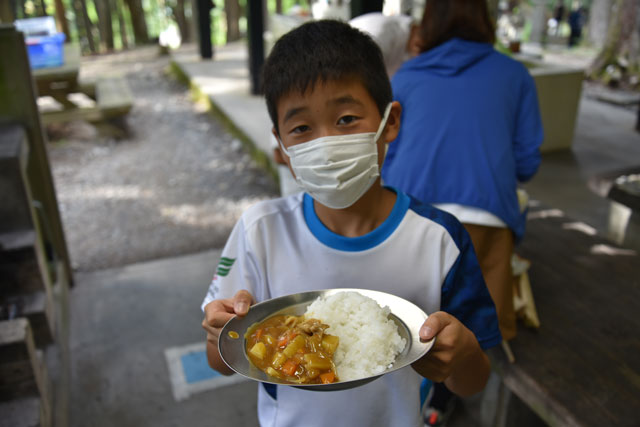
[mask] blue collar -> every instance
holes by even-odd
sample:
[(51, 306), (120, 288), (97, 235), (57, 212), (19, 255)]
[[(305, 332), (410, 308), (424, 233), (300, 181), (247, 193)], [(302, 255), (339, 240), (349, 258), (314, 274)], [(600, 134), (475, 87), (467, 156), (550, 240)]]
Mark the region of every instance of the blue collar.
[(397, 199), (391, 212), (382, 224), (372, 231), (362, 236), (356, 237), (346, 237), (335, 233), (327, 228), (319, 219), (315, 211), (312, 197), (305, 192), (303, 202), (303, 210), (306, 223), (313, 235), (321, 242), (327, 246), (337, 250), (352, 252), (362, 251), (370, 249), (378, 245), (384, 241), (395, 231), (405, 215), (410, 205), (410, 199), (406, 194), (391, 187), (385, 187), (397, 193)]

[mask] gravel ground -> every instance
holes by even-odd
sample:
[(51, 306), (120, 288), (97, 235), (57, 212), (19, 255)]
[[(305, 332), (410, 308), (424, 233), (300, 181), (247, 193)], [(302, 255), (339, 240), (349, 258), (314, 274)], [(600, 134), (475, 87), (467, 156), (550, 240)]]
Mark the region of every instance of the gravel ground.
[(127, 120), (131, 135), (125, 139), (117, 140), (99, 135), (91, 125), (79, 121), (47, 128), (51, 143), (49, 153), (62, 217), (73, 268), (80, 271), (97, 270), (141, 261), (222, 247), (243, 209), (259, 200), (277, 196), (278, 188), (274, 179), (252, 161), (240, 142), (227, 132), (218, 120), (192, 101), (186, 88), (166, 74), (169, 57), (157, 56), (156, 47), (85, 59), (80, 78), (92, 78), (98, 75), (125, 75), (135, 98), (134, 107)]

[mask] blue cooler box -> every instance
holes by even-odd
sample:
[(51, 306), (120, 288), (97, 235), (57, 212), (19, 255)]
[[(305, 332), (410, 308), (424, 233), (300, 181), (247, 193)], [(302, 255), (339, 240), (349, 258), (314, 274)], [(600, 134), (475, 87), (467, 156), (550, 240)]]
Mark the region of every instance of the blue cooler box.
[(61, 66), (64, 62), (64, 51), (63, 44), (65, 40), (65, 33), (59, 33), (56, 28), (55, 19), (50, 16), (32, 18), (17, 20), (14, 23), (17, 30), (23, 32), (24, 36), (30, 63), (31, 69)]
[(27, 50), (31, 68), (33, 69), (60, 66), (64, 64), (64, 45), (65, 37), (64, 33), (58, 33), (48, 36), (26, 37), (25, 41), (27, 46)]

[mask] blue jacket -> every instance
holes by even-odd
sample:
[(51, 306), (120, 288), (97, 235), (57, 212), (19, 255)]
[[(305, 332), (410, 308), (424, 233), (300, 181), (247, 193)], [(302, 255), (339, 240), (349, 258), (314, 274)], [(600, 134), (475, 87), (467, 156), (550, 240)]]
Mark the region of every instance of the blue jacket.
[(534, 175), (540, 163), (539, 147), (544, 139), (534, 80), (522, 64), (494, 50), (490, 44), (452, 39), (406, 62), (392, 78), (393, 96), (402, 106), (401, 128), (397, 139), (391, 143), (382, 171), (384, 183), (395, 187), (427, 203), (453, 203), (479, 208), (490, 212), (502, 219), (520, 240), (526, 226), (524, 216), (520, 214), (516, 191), (518, 181), (526, 181)]

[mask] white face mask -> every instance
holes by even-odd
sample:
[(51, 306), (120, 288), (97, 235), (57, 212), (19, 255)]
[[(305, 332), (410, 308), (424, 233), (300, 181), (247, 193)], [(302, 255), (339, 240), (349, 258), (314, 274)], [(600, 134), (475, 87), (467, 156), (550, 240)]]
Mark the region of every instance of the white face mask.
[(385, 127), (391, 108), (390, 103), (386, 109), (382, 120), (376, 133), (365, 133), (322, 137), (307, 142), (292, 146), (286, 149), (278, 137), (281, 149), (290, 159), (291, 167), (296, 176), (296, 182), (316, 200), (324, 205), (334, 209), (342, 209), (350, 206), (358, 200), (371, 186), (379, 176), (377, 142)]

